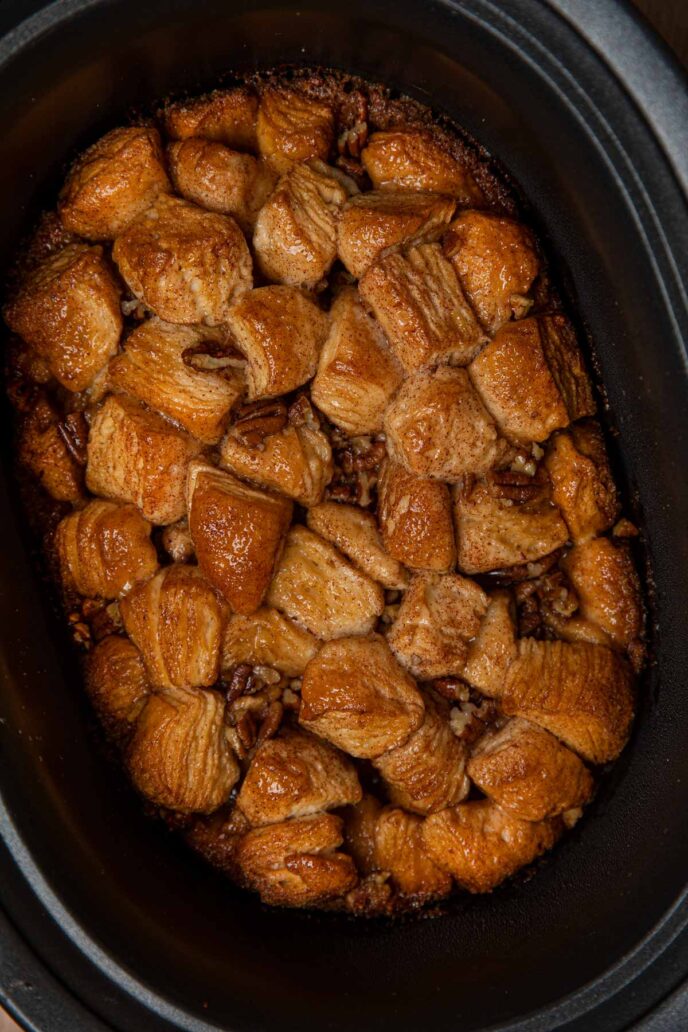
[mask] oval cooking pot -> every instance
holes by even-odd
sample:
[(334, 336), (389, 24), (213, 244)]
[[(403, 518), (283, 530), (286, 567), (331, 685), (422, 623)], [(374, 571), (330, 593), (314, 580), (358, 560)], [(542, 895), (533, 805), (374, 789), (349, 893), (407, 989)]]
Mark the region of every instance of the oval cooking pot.
[[(646, 678), (634, 737), (581, 823), (529, 880), (517, 880), (487, 897), (460, 899), (435, 920), (368, 922), (271, 910), (239, 892), (141, 815), (140, 804), (101, 751), (61, 622), (45, 600), (12, 478), (7, 431), (3, 434), (4, 470), (0, 500), (0, 734), (3, 843), (0, 860), (2, 984), (12, 1010), (39, 1032), (66, 1030), (353, 1030), (616, 1030), (629, 1027), (675, 988), (688, 970), (688, 952), (681, 934), (688, 919), (688, 683), (688, 533), (687, 229), (688, 109), (684, 82), (667, 54), (625, 6), (613, 0), (344, 0), (63, 0), (49, 6), (5, 0), (0, 16), (0, 117), (0, 259), (5, 267), (21, 233), (55, 196), (67, 159), (130, 112), (176, 90), (209, 88), (226, 69), (248, 70), (285, 61), (343, 68), (386, 83), (455, 118), (503, 163), (520, 186), (538, 229), (558, 257), (558, 274), (574, 310), (594, 341), (594, 358), (607, 390), (616, 462), (643, 531), (652, 583), (652, 666)], [(643, 1027), (677, 1030), (675, 1000)]]

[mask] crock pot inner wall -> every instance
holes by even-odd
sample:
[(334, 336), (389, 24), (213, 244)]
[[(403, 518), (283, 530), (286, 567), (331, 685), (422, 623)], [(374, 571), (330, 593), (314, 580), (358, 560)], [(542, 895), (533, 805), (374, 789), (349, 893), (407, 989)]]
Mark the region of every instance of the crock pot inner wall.
[[(607, 131), (597, 123), (564, 68), (575, 68), (580, 82), (601, 91), (606, 111), (617, 109), (619, 134), (634, 114), (597, 59), (541, 3), (462, 4), (395, 2), (280, 4), (110, 1), (60, 4), (62, 20), (0, 67), (3, 160), (0, 164), (1, 252), (5, 261), (40, 207), (55, 195), (66, 159), (137, 107), (179, 89), (212, 87), (223, 70), (269, 67), (283, 60), (344, 68), (387, 83), (453, 116), (504, 162), (520, 183), (557, 255), (580, 315), (591, 329), (622, 443), (623, 473), (639, 494), (657, 582), (658, 664), (649, 679), (635, 737), (588, 816), (531, 881), (507, 886), (492, 897), (464, 900), (438, 920), (391, 925), (268, 911), (239, 893), (141, 818), (139, 805), (100, 754), (61, 627), (31, 569), (15, 491), (2, 500), (2, 644), (5, 679), (1, 732), (5, 797), (17, 829), (50, 885), (77, 922), (109, 956), (167, 1002), (202, 1020), (232, 1029), (383, 1028), (477, 1029), (516, 1019), (580, 989), (619, 961), (651, 930), (683, 889), (688, 862), (688, 837), (684, 820), (688, 774), (682, 731), (686, 717), (685, 616), (675, 604), (688, 578), (685, 427), (686, 380), (671, 308), (673, 288), (641, 191)], [(634, 169), (655, 193), (674, 189), (650, 136), (639, 123), (635, 128)], [(106, 994), (82, 984), (81, 993), (97, 1014), (112, 1013)]]

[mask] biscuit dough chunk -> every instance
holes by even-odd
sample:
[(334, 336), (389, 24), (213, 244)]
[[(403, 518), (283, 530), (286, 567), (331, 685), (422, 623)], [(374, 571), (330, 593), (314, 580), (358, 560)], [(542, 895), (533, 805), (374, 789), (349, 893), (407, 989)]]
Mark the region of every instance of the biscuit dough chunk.
[(56, 531), (55, 542), (60, 565), (63, 584), (90, 598), (114, 599), (154, 574), (158, 566), (156, 550), (150, 539), (151, 526), (134, 506), (94, 499), (82, 509), (75, 510), (61, 521)]
[(463, 672), (464, 679), (483, 694), (491, 698), (499, 698), (503, 692), (507, 671), (518, 654), (514, 616), (515, 605), (512, 597), (507, 591), (498, 591), (490, 596), (488, 607), (477, 634), (469, 646), (467, 659)]
[(303, 678), (299, 719), (301, 724), (353, 756), (371, 759), (403, 743), (422, 723), (425, 707), (423, 699), (413, 680), (397, 662), (383, 638), (374, 634), (367, 637), (352, 637), (326, 643), (306, 668)]
[(88, 655), (85, 682), (88, 695), (98, 717), (109, 735), (120, 745), (125, 744), (131, 733), (151, 691), (141, 654), (132, 642), (125, 636), (111, 635), (99, 641)]
[(592, 391), (572, 327), (562, 315), (529, 318), (505, 324), (491, 341), (472, 362), (469, 369), (472, 381), (486, 407), (497, 422), (503, 434), (517, 442), (543, 441), (555, 430), (566, 426), (571, 422), (594, 413), (595, 407)]
[(220, 325), (227, 321), (231, 303), (252, 287), (252, 261), (245, 239), (237, 223), (229, 216), (207, 211), (179, 198), (161, 197), (137, 219), (114, 241), (113, 258), (132, 293), (160, 318), (170, 323)]
[(187, 470), (190, 462), (200, 449), (200, 444), (158, 415), (143, 408), (139, 403), (128, 397), (109, 395), (97, 411), (90, 427), (87, 453), (86, 484), (93, 493), (108, 498), (136, 504), (145, 518), (154, 524), (165, 525), (179, 520), (186, 513), (185, 490)]
[(482, 589), (472, 581), (457, 574), (416, 573), (402, 599), (397, 616), (390, 628), (387, 636), (390, 647), (398, 660), (413, 676), (421, 680), (462, 675), (468, 653), (469, 643), (477, 635), (488, 606), (488, 597)]
[(460, 886), (473, 893), (489, 892), (522, 867), (527, 865), (554, 845), (561, 831), (560, 822), (551, 820), (538, 822), (525, 821), (498, 807), (489, 800), (477, 800), (449, 808), (432, 815), (425, 820), (422, 833), (425, 846), (433, 861), (443, 870), (451, 874)]
[(227, 670), (240, 664), (261, 665), (270, 667), (289, 677), (299, 677), (320, 646), (319, 640), (287, 618), (276, 609), (265, 606), (248, 615), (234, 614), (229, 618), (224, 633), (222, 653), (222, 669)]
[(207, 210), (233, 216), (244, 232), (251, 232), (260, 209), (268, 199), (276, 183), (276, 176), (265, 163), (248, 154), (236, 152), (221, 143), (197, 137), (192, 137), (169, 145), (167, 152), (172, 180), (177, 191), (186, 199)]
[(284, 498), (253, 488), (227, 473), (199, 462), (190, 468), (188, 491), (189, 501), (189, 525), (200, 569), (229, 604), (233, 612), (248, 616), (260, 607), (268, 590), (292, 515), (292, 503)]
[(302, 526), (294, 525), (288, 533), (285, 547), (267, 596), (268, 603), (281, 611), (318, 637), (325, 639), (340, 638), (353, 634), (365, 634), (371, 630), (384, 608), (384, 594), (380, 586), (349, 563), (336, 548), (317, 534)]
[(353, 888), (358, 880), (353, 860), (348, 855), (337, 851), (343, 840), (342, 819), (330, 814), (319, 814), (299, 819), (295, 819), (251, 830), (240, 840), (236, 853), (236, 861), (244, 882), (250, 888), (259, 893), (262, 901), (270, 905), (298, 907), (311, 906), (338, 898)]
[[(318, 505), (333, 474), (332, 450), (328, 439), (321, 429), (317, 418), (305, 396), (291, 406), (287, 414), (282, 406), (259, 406), (235, 422), (226, 435), (220, 450), (220, 464), (234, 473), (264, 487), (283, 494), (305, 506)], [(262, 435), (261, 425), (265, 426), (264, 420), (269, 419), (272, 412), (283, 412), (285, 425), (274, 433), (269, 433), (257, 444)]]
[(422, 723), (405, 742), (387, 751), (372, 762), (386, 783), (391, 801), (406, 810), (423, 815), (436, 812), (464, 800), (471, 786), (466, 775), (467, 751), (465, 745), (453, 734), (449, 719), (449, 707), (443, 700), (424, 694), (425, 711)]
[(323, 502), (309, 510), (307, 517), (308, 527), (333, 544), (363, 572), (387, 589), (402, 590), (407, 586), (408, 577), (402, 565), (384, 550), (375, 516), (357, 507), (334, 502)]
[(454, 483), (467, 473), (483, 474), (502, 461), (508, 450), (491, 417), (473, 388), (465, 369), (441, 367), (434, 371), (417, 373), (405, 381), (386, 411), (384, 423), (389, 455), (412, 473)]
[(259, 746), (252, 759), (237, 798), (237, 804), (254, 827), (307, 816), (357, 802), (362, 794), (355, 768), (349, 759), (325, 742), (306, 732), (298, 730), (286, 730)]
[(316, 406), (336, 425), (350, 435), (378, 433), (382, 430), (384, 411), (403, 379), (403, 372), (400, 364), (389, 347), (379, 324), (366, 313), (355, 288), (344, 288), (336, 298), (330, 312), (330, 329), (322, 349), (316, 375), (311, 386), (311, 397)]
[(397, 462), (386, 460), (381, 469), (378, 484), (378, 519), (382, 541), (388, 554), (411, 569), (445, 572), (455, 567), (456, 555), (450, 493), (446, 484), (414, 475)]
[(343, 185), (330, 171), (327, 166), (315, 167), (300, 164), (293, 167), (281, 177), (274, 191), (260, 210), (255, 221), (253, 245), (259, 267), (265, 276), (280, 283), (308, 288), (315, 288), (328, 273), (337, 255), (337, 221), (340, 209), (349, 195)]
[(468, 169), (450, 153), (441, 136), (432, 130), (420, 128), (393, 128), (374, 133), (362, 153), (363, 164), (375, 188), (404, 189), (436, 192), (454, 197), (462, 204), (479, 204), (483, 196)]
[(149, 581), (136, 587), (121, 600), (120, 607), (125, 629), (141, 652), (151, 685), (161, 689), (210, 686), (216, 681), (219, 670), (224, 613), (217, 596), (196, 566), (174, 564), (164, 568)]
[(207, 140), (216, 141), (238, 150), (254, 151), (257, 147), (256, 126), (258, 107), (258, 97), (245, 86), (232, 89), (216, 90), (209, 94), (186, 101), (174, 102), (166, 106), (163, 115), (166, 132), (172, 139), (184, 140), (191, 137), (199, 137)]
[(400, 190), (366, 191), (349, 199), (342, 209), (337, 232), (339, 258), (354, 278), (360, 279), (372, 263), (386, 250), (403, 244), (407, 246), (436, 240), (447, 226), (455, 209), (455, 200), (439, 194)]
[(225, 702), (218, 693), (179, 687), (150, 696), (137, 723), (127, 756), (129, 770), (134, 784), (139, 791), (157, 805), (184, 813), (210, 813), (226, 802), (239, 776), (239, 766), (227, 740), (224, 721)]
[(475, 480), (467, 478), (454, 489), (454, 512), (458, 545), (457, 560), (459, 569), (466, 574), (484, 573), (540, 559), (566, 544), (569, 534), (558, 508), (551, 502), (547, 485), (527, 484), (523, 500), (518, 500), (508, 497), (509, 491), (503, 491), (499, 480), (489, 478)]
[(162, 144), (157, 130), (147, 126), (118, 128), (108, 133), (82, 154), (73, 165), (60, 195), (59, 210), (62, 223), (67, 230), (92, 240), (114, 240), (160, 196), (170, 192), (171, 186), (166, 172)]
[(283, 87), (269, 87), (262, 92), (257, 121), (257, 140), (260, 153), (271, 166), (280, 174), (289, 170), (295, 162), (302, 162), (312, 159), (326, 160), (334, 139), (334, 117), (330, 106), (306, 97), (295, 90)]
[(445, 255), (450, 259), (458, 275), (463, 288), (483, 327), (490, 335), (494, 335), (501, 326), (513, 318), (517, 319), (528, 310), (531, 303), (526, 296), (539, 272), (539, 264), (533, 236), (525, 226), (511, 219), (486, 212), (467, 210), (460, 213), (448, 228), (443, 241)]
[(185, 356), (202, 344), (206, 335), (201, 328), (176, 325), (152, 318), (139, 325), (126, 339), (124, 350), (109, 362), (108, 379), (111, 388), (132, 395), (178, 424), (205, 444), (216, 444), (222, 436), (231, 408), (243, 390), (243, 377), (238, 369), (228, 376), (209, 371), (198, 371), (185, 362)]
[(56, 500), (77, 503), (84, 497), (83, 471), (72, 454), (61, 431), (59, 418), (53, 407), (45, 397), (39, 397), (22, 422), (18, 439), (18, 453), (20, 461), (35, 477), (48, 494)]
[(500, 702), (505, 715), (521, 717), (548, 730), (583, 758), (594, 764), (606, 763), (616, 758), (626, 744), (634, 712), (633, 676), (630, 666), (621, 655), (604, 646), (580, 642), (571, 644), (559, 641), (541, 641), (525, 638), (518, 641), (518, 655), (508, 669)]
[(499, 730), (485, 734), (477, 743), (467, 767), (469, 777), (486, 795), (502, 808), (525, 820), (538, 821), (563, 814), (568, 810), (583, 806), (588, 802), (593, 788), (592, 776), (579, 758), (548, 732), (524, 720), (511, 719)]
[(85, 390), (117, 349), (123, 325), (120, 307), (120, 291), (101, 248), (77, 243), (69, 245), (50, 255), (37, 265), (24, 280), (15, 296), (4, 309), (4, 317), (10, 329), (24, 339), (46, 363), (51, 373), (67, 391), (79, 392)]
[(620, 506), (601, 431), (598, 425), (591, 421), (586, 421), (553, 436), (547, 447), (544, 461), (552, 484), (552, 499), (559, 507), (568, 526), (572, 540), (577, 543), (584, 542), (610, 528), (619, 516)]
[(597, 538), (574, 546), (563, 559), (561, 564), (578, 598), (579, 606), (573, 620), (590, 623), (603, 632), (611, 645), (617, 648), (626, 649), (641, 638), (643, 627), (643, 616), (638, 575), (627, 547), (621, 544), (614, 544), (609, 538)]
[(418, 902), (441, 899), (449, 894), (452, 884), (451, 876), (439, 868), (431, 858), (425, 845), (422, 832), (423, 820), (396, 807), (385, 807), (376, 822), (374, 841), (374, 861), (377, 869), (389, 872), (392, 881), (403, 896), (412, 898)]
[(360, 280), (359, 287), (361, 296), (382, 326), (393, 350), (408, 374), (438, 363), (465, 365), (473, 358), (485, 336), (464, 294), (453, 267), (443, 255), (439, 243), (414, 245), (406, 254), (394, 253), (386, 254), (371, 265)]
[(301, 291), (293, 287), (281, 285), (257, 288), (245, 294), (228, 312), (228, 325), (237, 346), (246, 357), (248, 397), (250, 401), (275, 397), (289, 392), (306, 383), (315, 373), (320, 352), (328, 332), (328, 319), (326, 314)]

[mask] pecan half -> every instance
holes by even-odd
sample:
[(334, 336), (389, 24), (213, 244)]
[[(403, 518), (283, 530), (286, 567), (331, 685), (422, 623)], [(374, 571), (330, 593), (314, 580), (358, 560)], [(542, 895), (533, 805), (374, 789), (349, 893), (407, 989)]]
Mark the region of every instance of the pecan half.
[(83, 412), (71, 412), (57, 424), (57, 429), (71, 456), (79, 466), (85, 467), (87, 462), (88, 426)]
[(249, 448), (262, 448), (266, 438), (281, 431), (288, 425), (288, 413), (286, 404), (280, 400), (268, 400), (244, 404), (237, 409), (235, 420), (230, 432)]
[(493, 497), (508, 499), (519, 504), (535, 500), (541, 495), (544, 486), (540, 477), (532, 476), (524, 472), (514, 472), (510, 470), (491, 471), (487, 477), (488, 488)]
[(217, 372), (229, 368), (243, 368), (246, 361), (245, 357), (238, 348), (229, 343), (222, 343), (208, 340), (186, 348), (182, 353), (182, 359), (185, 365), (199, 372)]
[(228, 703), (231, 703), (250, 690), (252, 679), (252, 668), (249, 664), (243, 663), (236, 666), (231, 673), (229, 681), (226, 686), (225, 691), (225, 696)]
[(284, 711), (282, 703), (278, 701), (273, 701), (269, 706), (265, 717), (260, 726), (257, 737), (256, 744), (259, 745), (275, 735), (279, 728), (281, 723)]

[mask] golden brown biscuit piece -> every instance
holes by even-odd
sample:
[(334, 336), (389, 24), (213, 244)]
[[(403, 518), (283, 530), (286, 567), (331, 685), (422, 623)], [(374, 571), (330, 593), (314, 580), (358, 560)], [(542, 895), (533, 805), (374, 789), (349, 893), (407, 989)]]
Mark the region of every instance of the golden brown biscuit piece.
[(185, 834), (185, 839), (189, 846), (214, 867), (233, 878), (237, 878), (239, 874), (236, 857), (241, 840), (250, 829), (250, 824), (238, 808), (230, 804), (226, 807), (222, 807), (209, 816), (198, 816)]
[(304, 527), (296, 525), (288, 533), (285, 547), (267, 596), (268, 603), (278, 609), (317, 636), (324, 639), (337, 638), (353, 634), (365, 634), (371, 630), (384, 608), (384, 594), (380, 586), (354, 567), (328, 541)]
[(397, 616), (390, 628), (387, 636), (390, 647), (401, 664), (417, 679), (426, 680), (447, 676), (461, 676), (466, 662), (470, 642), (477, 635), (488, 605), (488, 597), (482, 589), (472, 581), (457, 574), (444, 574), (427, 572), (414, 575), (402, 599)]
[(339, 210), (347, 198), (347, 191), (326, 166), (318, 168), (307, 165), (296, 165), (281, 177), (274, 191), (261, 209), (255, 221), (253, 244), (258, 266), (267, 278), (284, 284), (313, 288), (326, 276), (337, 255), (337, 221)]
[(518, 655), (508, 669), (500, 702), (505, 715), (522, 717), (548, 730), (585, 759), (594, 764), (606, 763), (616, 758), (626, 744), (634, 712), (633, 674), (624, 657), (606, 647), (582, 642), (570, 644), (559, 641), (542, 641), (526, 638), (518, 641)]
[(366, 792), (357, 803), (346, 808), (343, 813), (344, 825), (344, 845), (347, 852), (353, 857), (360, 875), (367, 875), (376, 870), (375, 855), (375, 837), (377, 822), (382, 809), (381, 803), (372, 795)]
[(222, 594), (234, 612), (247, 615), (258, 609), (266, 595), (292, 516), (292, 503), (286, 499), (251, 487), (230, 475), (200, 462), (191, 468), (189, 476), (189, 525), (199, 565), (207, 578)]
[(163, 113), (165, 129), (170, 138), (183, 140), (193, 136), (215, 141), (240, 150), (255, 150), (257, 145), (256, 134), (256, 124), (258, 109), (258, 97), (244, 86), (232, 89), (217, 90), (209, 94), (186, 101), (175, 102), (167, 105)]
[(533, 236), (527, 227), (511, 219), (486, 212), (468, 210), (459, 213), (448, 229), (443, 241), (445, 255), (450, 259), (458, 275), (463, 288), (486, 331), (492, 335), (506, 322), (525, 314), (531, 303), (526, 296), (539, 272), (539, 264)]
[(226, 802), (239, 776), (239, 767), (227, 739), (224, 718), (225, 702), (218, 693), (189, 688), (178, 687), (150, 696), (137, 723), (127, 756), (129, 772), (137, 789), (153, 802), (168, 809), (184, 812), (210, 813)]
[(501, 809), (489, 800), (478, 800), (453, 807), (432, 815), (424, 821), (422, 833), (426, 849), (436, 864), (454, 877), (460, 886), (473, 893), (489, 892), (522, 867), (530, 863), (555, 844), (561, 830), (560, 822), (555, 820), (536, 822), (525, 821)]
[(373, 262), (386, 250), (402, 244), (410, 245), (437, 240), (450, 221), (455, 208), (455, 200), (438, 194), (399, 190), (367, 191), (354, 196), (343, 207), (337, 228), (338, 256), (354, 278), (360, 279)]
[(408, 813), (401, 808), (385, 807), (376, 821), (374, 843), (374, 862), (377, 869), (389, 873), (393, 883), (403, 897), (411, 897), (418, 903), (441, 899), (449, 894), (453, 879), (433, 862), (425, 846), (422, 833), (423, 819)]
[(491, 595), (487, 611), (475, 639), (470, 643), (467, 660), (463, 672), (463, 678), (485, 695), (492, 698), (499, 698), (503, 691), (508, 668), (516, 658), (518, 653), (514, 615), (515, 608), (513, 599), (507, 591), (497, 591)]
[(377, 433), (382, 430), (384, 410), (402, 381), (404, 372), (388, 345), (379, 324), (367, 314), (354, 288), (346, 288), (337, 296), (330, 312), (330, 330), (321, 352), (317, 373), (311, 387), (311, 397), (319, 409), (334, 423), (350, 435)]
[(510, 483), (505, 484), (501, 481), (514, 479), (507, 473), (479, 479), (466, 478), (454, 489), (454, 512), (458, 545), (457, 561), (460, 571), (469, 574), (483, 573), (537, 560), (563, 546), (569, 539), (568, 530), (557, 507), (552, 502), (548, 485), (526, 477), (521, 496), (514, 498)]
[(76, 510), (62, 520), (56, 530), (55, 542), (63, 584), (90, 598), (114, 599), (154, 574), (158, 566), (156, 550), (150, 539), (151, 526), (133, 505), (121, 505), (95, 498), (82, 509)]
[(57, 414), (48, 400), (40, 396), (32, 406), (22, 422), (18, 440), (18, 452), (20, 463), (29, 470), (51, 497), (59, 501), (79, 502), (84, 496), (83, 470), (69, 448)]
[(257, 121), (257, 139), (260, 153), (277, 172), (282, 173), (289, 170), (295, 162), (301, 162), (316, 158), (326, 160), (334, 139), (334, 119), (332, 110), (325, 104), (306, 97), (294, 90), (283, 87), (268, 87), (262, 92)]
[(165, 525), (180, 519), (186, 513), (185, 490), (187, 470), (190, 462), (200, 449), (200, 444), (156, 414), (145, 409), (134, 400), (123, 396), (109, 395), (96, 412), (89, 432), (86, 483), (91, 492), (105, 497), (136, 504), (150, 523)]
[(456, 559), (450, 493), (446, 484), (413, 475), (401, 465), (388, 459), (382, 465), (378, 482), (378, 518), (382, 540), (387, 553), (411, 569), (445, 572), (453, 569)]
[(252, 759), (237, 798), (237, 804), (254, 827), (306, 816), (360, 801), (362, 793), (356, 770), (350, 760), (337, 750), (309, 733), (297, 730), (284, 730), (280, 734), (259, 746)]
[(300, 290), (289, 286), (269, 286), (252, 290), (231, 307), (228, 317), (228, 323), (235, 342), (247, 359), (248, 400), (252, 401), (267, 398), (272, 398), (291, 391), (307, 382), (315, 373), (320, 352), (328, 331), (328, 319), (325, 313)]
[(408, 576), (402, 565), (384, 550), (375, 517), (359, 507), (333, 502), (324, 502), (310, 509), (307, 515), (308, 527), (333, 544), (342, 552), (362, 571), (388, 589), (402, 590), (407, 586)]
[(245, 239), (237, 224), (231, 217), (202, 209), (184, 200), (163, 196), (149, 208), (114, 242), (113, 257), (121, 274), (133, 294), (155, 314), (167, 322), (216, 326), (226, 322), (231, 303), (252, 287), (252, 261)]
[(421, 128), (399, 128), (374, 133), (362, 153), (363, 164), (375, 188), (402, 188), (419, 191), (432, 191), (455, 197), (461, 204), (477, 204), (482, 200), (481, 192), (467, 168), (453, 156), (444, 144), (444, 138), (435, 131)]
[(475, 746), (467, 768), (469, 776), (486, 795), (502, 808), (525, 820), (536, 821), (557, 816), (587, 803), (592, 792), (594, 783), (591, 775), (579, 758), (548, 732), (524, 720), (511, 719), (499, 730), (485, 734)]
[(572, 621), (590, 623), (602, 631), (611, 645), (625, 650), (642, 637), (643, 619), (639, 580), (632, 558), (626, 545), (622, 543), (616, 544), (607, 538), (597, 538), (574, 546), (563, 559), (561, 564), (569, 579), (578, 598), (579, 607)]
[(277, 491), (305, 506), (317, 505), (333, 475), (332, 449), (306, 396), (301, 396), (288, 410), (283, 402), (256, 403), (243, 408), (226, 435), (220, 450), (220, 465), (260, 486)]
[(573, 329), (562, 315), (527, 318), (503, 325), (494, 338), (471, 363), (469, 370), (472, 381), (486, 406), (504, 434), (515, 441), (544, 441), (553, 431), (596, 411), (591, 387)]
[(263, 902), (278, 906), (304, 907), (320, 904), (341, 896), (353, 888), (357, 880), (355, 867), (350, 857), (337, 851), (343, 840), (341, 819), (330, 814), (320, 814), (252, 830), (241, 839), (237, 850), (236, 858), (244, 883), (259, 894)]
[(108, 381), (112, 388), (132, 395), (178, 424), (205, 444), (216, 444), (222, 436), (229, 412), (245, 386), (240, 370), (230, 370), (228, 375), (194, 369), (185, 359), (205, 340), (203, 329), (166, 323), (154, 317), (144, 322), (127, 337), (124, 350), (110, 361), (108, 368)]
[(466, 776), (467, 749), (452, 731), (449, 719), (449, 706), (441, 698), (424, 694), (425, 711), (423, 721), (406, 741), (375, 759), (374, 764), (386, 783), (391, 801), (409, 811), (420, 814), (429, 814), (460, 802), (468, 793), (470, 784)]
[(122, 317), (120, 307), (120, 291), (100, 247), (81, 244), (71, 244), (45, 258), (26, 278), (15, 296), (6, 306), (3, 314), (9, 328), (23, 338), (47, 364), (50, 371), (63, 387), (75, 392), (84, 391), (117, 348), (122, 328)]
[(405, 741), (421, 724), (424, 712), (424, 701), (413, 680), (397, 662), (383, 638), (376, 634), (365, 637), (352, 637), (326, 643), (306, 668), (302, 683), (300, 723), (352, 755), (363, 758), (374, 758)]
[(276, 183), (276, 176), (266, 164), (253, 156), (236, 152), (221, 143), (197, 137), (192, 137), (170, 144), (167, 152), (171, 177), (176, 190), (186, 199), (208, 210), (233, 216), (245, 232), (252, 231), (258, 212), (272, 192)]
[(621, 510), (601, 431), (598, 425), (591, 421), (586, 421), (554, 436), (548, 445), (544, 461), (552, 483), (552, 498), (561, 510), (574, 542), (583, 542), (609, 529), (615, 522)]
[(443, 255), (439, 243), (415, 245), (405, 254), (391, 253), (382, 257), (369, 267), (359, 282), (360, 294), (382, 326), (393, 350), (408, 374), (438, 363), (468, 364), (485, 338), (482, 330), (464, 294), (452, 265)]
[(148, 126), (118, 128), (108, 133), (80, 155), (72, 167), (60, 195), (59, 210), (62, 223), (67, 230), (92, 240), (113, 240), (118, 236), (155, 201), (159, 194), (170, 192), (171, 188), (165, 168), (162, 145), (158, 131)]
[(128, 638), (111, 634), (99, 642), (88, 655), (85, 682), (87, 693), (94, 708), (107, 733), (121, 746), (127, 741), (151, 691), (141, 654)]
[(141, 652), (151, 684), (156, 688), (199, 687), (212, 685), (218, 676), (223, 625), (223, 610), (214, 592), (197, 567), (174, 564), (165, 568), (149, 581), (134, 588), (120, 603), (123, 622), (126, 630)]
[(389, 455), (416, 475), (454, 482), (466, 474), (486, 472), (502, 461), (507, 451), (506, 444), (499, 434), (494, 422), (475, 391), (465, 370), (440, 366), (437, 370), (417, 373), (405, 381), (387, 409), (384, 422)]
[(249, 615), (233, 614), (228, 621), (224, 632), (222, 655), (222, 668), (226, 670), (240, 664), (261, 665), (270, 667), (289, 677), (299, 677), (320, 646), (319, 640), (284, 616), (278, 610), (266, 606)]

